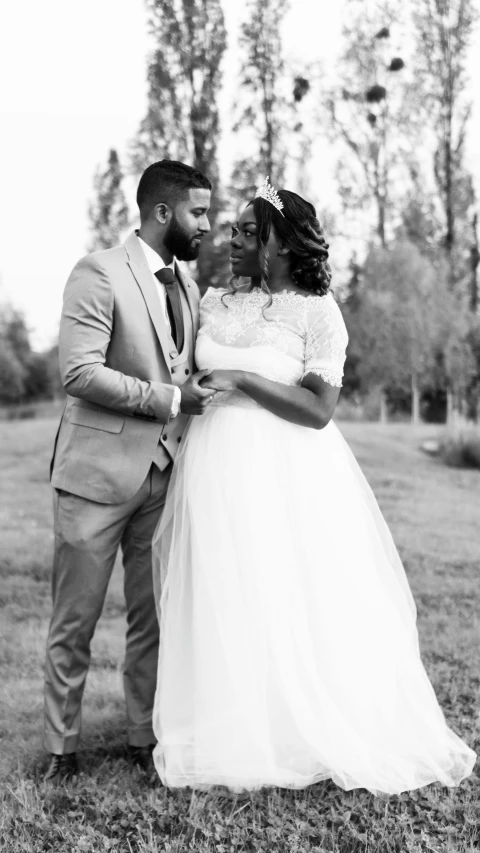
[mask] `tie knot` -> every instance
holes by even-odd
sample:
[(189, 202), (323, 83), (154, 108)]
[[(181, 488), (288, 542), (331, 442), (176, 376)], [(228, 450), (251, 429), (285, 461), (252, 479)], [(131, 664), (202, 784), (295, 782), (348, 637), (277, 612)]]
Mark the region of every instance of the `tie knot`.
[(166, 285), (171, 283), (175, 281), (175, 276), (173, 270), (169, 267), (164, 267), (156, 272), (155, 275), (160, 282)]

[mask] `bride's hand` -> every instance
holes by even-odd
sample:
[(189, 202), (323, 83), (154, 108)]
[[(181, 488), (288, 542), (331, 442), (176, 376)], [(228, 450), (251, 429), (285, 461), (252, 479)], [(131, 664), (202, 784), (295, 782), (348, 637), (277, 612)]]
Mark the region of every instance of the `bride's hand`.
[(238, 389), (239, 375), (240, 371), (230, 370), (214, 370), (202, 378), (199, 383), (202, 388), (207, 388), (218, 391), (232, 391)]

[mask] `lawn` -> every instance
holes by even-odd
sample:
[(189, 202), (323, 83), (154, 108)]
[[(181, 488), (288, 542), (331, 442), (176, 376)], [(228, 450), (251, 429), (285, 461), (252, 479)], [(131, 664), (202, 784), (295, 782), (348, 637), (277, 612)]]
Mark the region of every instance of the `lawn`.
[[(121, 566), (117, 563), (104, 612), (97, 629), (85, 696), (80, 775), (73, 784), (54, 791), (41, 782), (45, 758), (42, 746), (42, 667), (50, 604), (50, 570), (53, 539), (51, 501), (47, 470), (56, 423), (53, 419), (0, 423), (0, 605), (1, 611), (0, 810), (0, 849), (13, 853), (116, 851), (124, 853), (239, 851), (371, 853), (446, 851), (461, 853), (480, 849), (480, 782), (478, 772), (453, 792), (438, 785), (398, 797), (376, 798), (364, 790), (346, 793), (325, 782), (302, 792), (264, 791), (240, 801), (218, 795), (151, 789), (125, 759), (125, 721), (121, 677), (125, 625)], [(480, 472), (450, 469), (419, 451), (420, 442), (441, 428), (347, 423), (340, 426), (372, 485), (401, 551), (418, 607), (418, 622), (424, 662), (450, 725), (474, 747), (479, 745), (475, 726), (480, 706), (479, 617), (480, 606)]]

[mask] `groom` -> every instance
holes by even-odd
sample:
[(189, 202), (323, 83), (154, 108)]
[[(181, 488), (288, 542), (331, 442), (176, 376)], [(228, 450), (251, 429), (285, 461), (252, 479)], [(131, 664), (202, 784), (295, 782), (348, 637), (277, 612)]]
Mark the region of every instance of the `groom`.
[(198, 255), (202, 239), (210, 229), (208, 218), (211, 184), (204, 175), (181, 162), (163, 160), (148, 167), (140, 179), (137, 194), (141, 225), (139, 231), (130, 235), (123, 246), (93, 253), (80, 260), (72, 271), (65, 290), (59, 341), (60, 368), (67, 399), (56, 440), (52, 468), (55, 544), (53, 575), (53, 611), (47, 644), (45, 690), (45, 746), (52, 756), (45, 779), (57, 785), (77, 772), (76, 750), (80, 733), (82, 696), (90, 658), (90, 644), (101, 610), (118, 549), (122, 547), (128, 627), (123, 675), (128, 723), (128, 746), (133, 762), (148, 772), (153, 766), (151, 752), (155, 742), (151, 719), (156, 679), (159, 636), (152, 582), (151, 540), (163, 508), (173, 459), (190, 415), (202, 415), (214, 392), (199, 387), (200, 374), (194, 374), (194, 345), (198, 324), (199, 291), (193, 280), (179, 269), (175, 260), (194, 260)]

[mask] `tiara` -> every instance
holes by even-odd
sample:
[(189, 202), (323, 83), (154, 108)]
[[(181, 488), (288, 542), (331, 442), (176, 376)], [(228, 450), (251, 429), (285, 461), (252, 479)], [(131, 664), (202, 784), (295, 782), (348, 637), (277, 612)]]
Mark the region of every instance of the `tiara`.
[(262, 198), (274, 206), (280, 213), (283, 216), (282, 210), (284, 206), (277, 192), (269, 183), (269, 176), (267, 176), (261, 186), (256, 190), (255, 198)]

